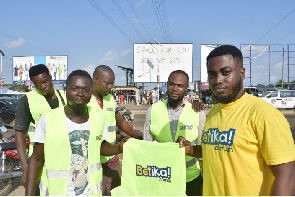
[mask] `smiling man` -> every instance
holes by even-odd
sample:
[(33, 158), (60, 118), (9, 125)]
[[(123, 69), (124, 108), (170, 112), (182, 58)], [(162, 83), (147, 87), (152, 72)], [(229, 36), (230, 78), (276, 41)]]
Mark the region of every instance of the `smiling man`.
[[(169, 75), (167, 85), (167, 93), (168, 99), (155, 103), (150, 107), (147, 111), (144, 129), (144, 140), (150, 141), (167, 142), (175, 142), (179, 136), (185, 136), (192, 143), (200, 144), (201, 138), (201, 134), (206, 117), (205, 111), (198, 112), (194, 112), (191, 103), (184, 101), (184, 97), (188, 89), (189, 78), (186, 72), (181, 70), (175, 70)], [(199, 163), (195, 158), (190, 157), (186, 157), (186, 191), (186, 195), (191, 196), (200, 196), (202, 188), (202, 178)], [(181, 173), (185, 173), (185, 172), (178, 172)]]
[[(33, 153), (32, 139), (35, 129), (36, 124), (41, 114), (55, 108), (62, 107), (65, 105), (65, 96), (63, 91), (55, 90), (52, 83), (52, 78), (47, 67), (43, 64), (39, 64), (34, 66), (29, 69), (29, 76), (36, 89), (28, 93), (21, 98), (18, 103), (16, 115), (14, 128), (16, 132), (16, 145), (20, 160), (23, 172), (21, 183), (25, 186), (26, 181), (27, 163), (27, 159)], [(31, 142), (29, 149), (29, 155), (27, 155), (25, 140), (27, 134), (29, 135)], [(38, 190), (36, 194), (38, 196)]]
[[(295, 191), (295, 148), (289, 124), (283, 114), (272, 106), (261, 99), (250, 95), (244, 92), (243, 85), (243, 81), (245, 77), (245, 68), (243, 68), (243, 57), (241, 51), (233, 45), (222, 45), (211, 51), (207, 58), (207, 64), (208, 80), (213, 99), (216, 103), (209, 111), (204, 128), (202, 139), (202, 147), (198, 146), (188, 149), (188, 155), (203, 156), (204, 181), (203, 194), (211, 196), (244, 196), (293, 195)], [(188, 145), (182, 139), (179, 143)]]

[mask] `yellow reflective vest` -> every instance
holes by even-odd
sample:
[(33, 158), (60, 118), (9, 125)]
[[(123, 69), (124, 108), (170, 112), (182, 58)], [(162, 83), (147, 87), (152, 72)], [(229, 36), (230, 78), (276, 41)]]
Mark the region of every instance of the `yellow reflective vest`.
[[(62, 196), (66, 195), (70, 176), (70, 167), (72, 154), (66, 121), (66, 117), (63, 108), (56, 108), (44, 114), (47, 120), (46, 131), (46, 135), (44, 143), (44, 154), (45, 160), (40, 183), (40, 195), (49, 195)], [(105, 123), (104, 115), (94, 108), (88, 107), (90, 123), (90, 134), (88, 144), (88, 166), (90, 195), (94, 195), (101, 196), (102, 194), (101, 188), (102, 170), (100, 160), (100, 149), (103, 138), (102, 135), (104, 129)]]
[[(152, 105), (150, 130), (153, 135), (157, 141), (162, 142), (173, 142), (172, 136), (171, 134), (170, 123), (167, 111), (167, 100), (156, 103)], [(194, 145), (198, 135), (199, 117), (199, 113), (194, 112), (192, 108), (191, 103), (185, 102), (185, 106), (179, 118), (175, 138), (176, 141), (179, 135), (190, 141)], [(201, 170), (198, 162), (196, 158), (188, 156), (186, 156), (186, 180), (187, 182), (191, 181), (200, 175)]]
[[(29, 149), (29, 153), (28, 156), (30, 156), (33, 152), (33, 143), (32, 141), (35, 129), (35, 127), (41, 115), (50, 110), (51, 110), (51, 108), (43, 95), (34, 90), (35, 91), (28, 92), (26, 95), (28, 99), (29, 108), (32, 115), (33, 120), (34, 118), (35, 123), (33, 123), (31, 122), (29, 127), (28, 130), (28, 134), (30, 138), (31, 142)], [(58, 99), (59, 105), (59, 107), (63, 107), (64, 105), (60, 96), (61, 95), (63, 98), (64, 102), (66, 102), (65, 96), (63, 92), (64, 91), (59, 91), (60, 93), (60, 95), (58, 93), (56, 89), (55, 92), (55, 93)]]
[[(95, 97), (95, 96), (92, 95), (91, 99), (88, 105), (89, 106), (97, 108), (100, 110), (105, 112), (107, 121), (108, 135), (106, 140), (112, 144), (115, 144), (116, 140), (116, 122), (115, 113), (116, 107), (114, 99), (112, 95), (111, 94), (107, 94), (109, 95), (103, 97), (103, 109), (100, 107)], [(113, 158), (113, 156), (109, 157), (105, 156), (101, 156), (101, 161), (102, 163), (106, 163), (109, 159)]]

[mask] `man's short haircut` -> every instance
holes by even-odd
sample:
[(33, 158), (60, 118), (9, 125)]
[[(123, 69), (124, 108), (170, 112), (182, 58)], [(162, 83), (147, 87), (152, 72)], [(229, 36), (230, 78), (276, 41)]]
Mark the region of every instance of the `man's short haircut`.
[(221, 45), (211, 51), (207, 57), (207, 65), (209, 60), (210, 59), (219, 56), (228, 55), (228, 54), (232, 56), (233, 58), (234, 59), (240, 62), (242, 67), (243, 67), (243, 57), (241, 51), (236, 47), (232, 45)]
[(32, 66), (29, 70), (29, 77), (31, 81), (32, 79), (32, 78), (40, 74), (45, 73), (48, 75), (49, 75), (49, 71), (47, 67), (43, 64), (38, 64), (34, 66)]
[(78, 69), (79, 70), (75, 70), (70, 73), (66, 81), (66, 84), (67, 86), (72, 77), (77, 76), (87, 77), (90, 81), (90, 84), (92, 84), (92, 80), (91, 76), (87, 71)]
[(186, 76), (187, 80), (188, 83), (189, 81), (189, 77), (187, 73), (185, 71), (181, 70), (176, 70), (172, 72), (171, 72), (168, 78), (168, 82), (170, 77), (172, 74), (182, 74)]
[(106, 72), (114, 75), (114, 72), (113, 71), (109, 66), (105, 65), (100, 65), (96, 67), (93, 73), (93, 78), (96, 74), (97, 75), (100, 73), (105, 73)]

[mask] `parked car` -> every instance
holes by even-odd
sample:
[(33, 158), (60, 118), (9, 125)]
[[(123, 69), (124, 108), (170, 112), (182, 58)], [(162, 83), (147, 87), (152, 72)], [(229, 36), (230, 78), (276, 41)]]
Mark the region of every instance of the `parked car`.
[(0, 117), (5, 126), (9, 127), (13, 127), (14, 125), (16, 113), (16, 111), (18, 99), (0, 99)]
[(273, 92), (269, 95), (263, 98), (264, 100), (272, 105), (277, 108), (284, 109), (294, 109), (295, 107), (295, 90), (278, 90), (280, 91), (275, 91)]
[(266, 98), (273, 92), (275, 91), (267, 91), (263, 93), (258, 97), (262, 98)]

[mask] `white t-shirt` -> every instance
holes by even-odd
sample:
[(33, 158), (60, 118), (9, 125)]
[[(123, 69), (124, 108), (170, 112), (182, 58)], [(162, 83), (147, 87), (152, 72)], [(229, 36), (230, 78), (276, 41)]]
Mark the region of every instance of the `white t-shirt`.
[[(69, 183), (66, 195), (71, 196), (86, 196), (90, 195), (89, 188), (89, 184), (88, 161), (88, 142), (90, 134), (90, 121), (80, 124), (74, 123), (70, 119), (66, 118), (69, 139), (72, 152), (71, 162), (70, 167), (70, 172)], [(35, 133), (33, 138), (33, 142), (44, 143), (46, 131), (46, 126), (47, 122), (46, 118), (43, 114), (39, 120), (36, 126)]]

